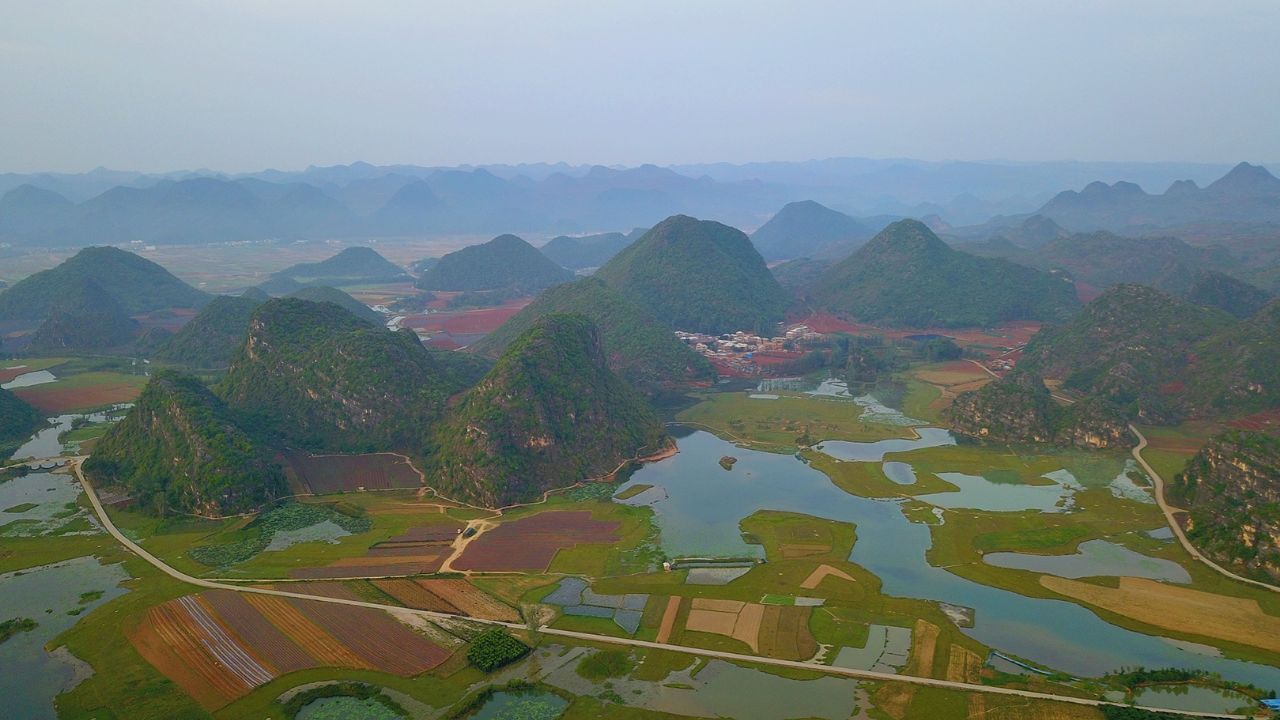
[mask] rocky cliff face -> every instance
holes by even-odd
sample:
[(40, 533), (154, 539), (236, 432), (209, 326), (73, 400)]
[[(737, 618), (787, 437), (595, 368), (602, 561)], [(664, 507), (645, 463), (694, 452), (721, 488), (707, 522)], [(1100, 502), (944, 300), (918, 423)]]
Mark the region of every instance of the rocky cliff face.
[(1233, 430), (1216, 436), (1189, 461), (1183, 472), (1170, 485), (1170, 500), (1189, 510), (1188, 537), (1197, 547), (1220, 563), (1240, 573), (1271, 581), (1280, 580), (1280, 439), (1263, 433)]
[(1093, 399), (1069, 406), (1060, 406), (1055, 402), (1039, 377), (1027, 371), (1013, 370), (1005, 378), (993, 382), (976, 391), (965, 392), (956, 398), (948, 412), (952, 432), (975, 439), (999, 442), (1034, 442), (1094, 449), (1101, 449), (1122, 446), (1128, 443), (1128, 431), (1122, 413), (1104, 401)]
[(273, 452), (258, 445), (235, 425), (226, 407), (196, 378), (162, 370), (151, 379), (129, 414), (100, 440), (84, 468), (98, 483), (124, 486), (143, 509), (161, 515), (171, 512), (191, 512), (212, 516), (250, 511), (287, 492), (287, 484), (281, 468), (272, 461)]

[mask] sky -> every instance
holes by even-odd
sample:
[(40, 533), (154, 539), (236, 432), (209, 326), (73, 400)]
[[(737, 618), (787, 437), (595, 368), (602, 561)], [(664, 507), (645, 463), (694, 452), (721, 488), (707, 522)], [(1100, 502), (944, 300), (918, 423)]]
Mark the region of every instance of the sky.
[(1280, 161), (1280, 1), (1127, 0), (911, 2), (753, 2), (749, 0), (338, 2), (327, 0), (119, 0), (115, 2), (44, 0), (0, 3), (0, 172), (80, 172), (99, 166), (151, 172), (204, 168), (232, 172), (350, 163), (443, 165), (559, 161), (624, 165), (809, 159), (844, 156), (961, 160)]

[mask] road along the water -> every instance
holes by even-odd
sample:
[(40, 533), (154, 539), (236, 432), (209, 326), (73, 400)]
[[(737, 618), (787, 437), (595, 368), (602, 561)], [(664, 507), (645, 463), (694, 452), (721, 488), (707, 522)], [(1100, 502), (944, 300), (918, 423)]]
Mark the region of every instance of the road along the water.
[[(959, 691), (1014, 696), (1037, 700), (1059, 702), (1096, 707), (1112, 706), (1126, 707), (1121, 703), (982, 685), (785, 660), (663, 643), (564, 630), (542, 626), (535, 630), (541, 634), (606, 644), (670, 651), (726, 661), (806, 670), (824, 674), (884, 682), (897, 682)], [(523, 631), (530, 628), (524, 624), (460, 617), (455, 615), (362, 601), (316, 596), (278, 590), (220, 583), (188, 575), (170, 566), (144, 549), (121, 532), (106, 513), (94, 489), (83, 473), (81, 466), (84, 457), (72, 458), (72, 468), (104, 528), (126, 548), (172, 578), (197, 587), (300, 599), (374, 609), (396, 613), (408, 613), (447, 622), (462, 620)], [(1181, 716), (1246, 720), (1247, 716), (1221, 713), (1206, 713), (1172, 709), (1144, 708)]]
[(1173, 533), (1185, 550), (1193, 557), (1224, 576), (1245, 583), (1275, 592), (1280, 592), (1280, 587), (1236, 574), (1222, 567), (1200, 553), (1188, 539), (1174, 514), (1174, 509), (1165, 500), (1163, 479), (1147, 462), (1140, 452), (1147, 447), (1147, 438), (1131, 423), (1129, 428), (1139, 440), (1139, 444), (1132, 449), (1132, 455), (1153, 480), (1155, 499)]

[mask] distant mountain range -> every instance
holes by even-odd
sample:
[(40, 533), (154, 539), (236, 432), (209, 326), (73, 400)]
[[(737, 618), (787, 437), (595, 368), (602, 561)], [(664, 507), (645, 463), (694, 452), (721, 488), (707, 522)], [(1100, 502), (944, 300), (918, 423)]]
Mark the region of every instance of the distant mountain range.
[[(151, 175), (103, 170), (80, 174), (0, 174), (0, 242), (43, 247), (66, 247), (133, 242), (175, 244), (286, 238), (351, 238), (518, 232), (542, 235), (615, 231), (649, 226), (674, 213), (686, 213), (750, 229), (761, 226), (779, 207), (797, 200), (811, 200), (848, 215), (937, 216), (951, 226), (982, 224), (994, 216), (1028, 213), (1050, 201), (1041, 212), (1073, 230), (1118, 229), (1106, 223), (1144, 221), (1149, 210), (1119, 209), (1110, 196), (1137, 197), (1129, 183), (1160, 187), (1189, 177), (1165, 195), (1207, 198), (1178, 217), (1273, 217), (1248, 199), (1265, 178), (1240, 177), (1194, 190), (1228, 169), (1217, 165), (1094, 163), (933, 163), (908, 160), (836, 159), (796, 163), (615, 168), (599, 166), (535, 165), (446, 168), (358, 163), (293, 172), (267, 171), (235, 176), (199, 171)], [(1064, 188), (1090, 183), (1082, 199), (1053, 195)]]

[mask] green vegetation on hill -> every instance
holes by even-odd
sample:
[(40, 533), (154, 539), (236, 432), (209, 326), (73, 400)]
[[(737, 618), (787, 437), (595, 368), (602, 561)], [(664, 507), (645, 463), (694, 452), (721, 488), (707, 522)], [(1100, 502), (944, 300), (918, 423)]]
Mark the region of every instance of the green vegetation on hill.
[(1238, 572), (1273, 582), (1280, 579), (1280, 439), (1263, 433), (1232, 430), (1214, 437), (1187, 464), (1168, 487), (1172, 501), (1189, 510), (1188, 538), (1203, 552)]
[(1052, 320), (1066, 318), (1079, 304), (1071, 283), (1064, 278), (995, 258), (982, 258), (951, 249), (924, 224), (913, 220), (903, 220), (890, 225), (855, 253), (829, 270), (816, 282), (810, 294), (813, 305), (831, 312), (868, 322), (919, 327), (987, 326), (1011, 320)]
[(291, 278), (304, 284), (347, 285), (355, 284), (404, 281), (409, 279), (403, 268), (392, 263), (370, 247), (348, 247), (325, 261), (297, 264), (274, 274), (275, 277)]
[(51, 311), (32, 336), (30, 350), (41, 353), (71, 351), (102, 351), (128, 344), (137, 325), (120, 303), (91, 278), (73, 280), (66, 294), (56, 301)]
[(509, 234), (499, 236), (485, 243), (466, 247), (444, 256), (433, 266), (424, 272), (416, 284), (421, 289), (449, 291), (486, 290), (513, 287), (535, 290), (571, 280), (573, 276), (571, 272), (561, 267), (521, 238)]
[(495, 506), (533, 500), (546, 490), (613, 473), (629, 459), (661, 450), (667, 439), (662, 425), (638, 393), (608, 369), (596, 327), (581, 315), (552, 314), (542, 317), (510, 345), (489, 374), (465, 394), (435, 433), (428, 475), (444, 495)]
[(246, 340), (235, 355), (218, 391), (230, 406), (241, 412), (251, 427), (312, 449), (355, 451), (396, 449), (413, 452), (421, 446), (424, 429), (440, 417), (448, 397), (472, 384), (484, 371), (484, 362), (475, 356), (428, 349), (409, 331), (393, 332), (369, 325), (335, 304), (289, 298), (272, 300), (260, 306), (252, 315)]
[(802, 257), (787, 261), (775, 266), (770, 269), (778, 283), (789, 292), (801, 296), (807, 293), (808, 289), (832, 267), (830, 262)]
[(0, 388), (0, 460), (8, 459), (43, 423), (44, 419), (38, 411), (8, 390)]
[(1088, 304), (1070, 321), (1043, 329), (1030, 340), (1019, 366), (1045, 376), (1063, 379), (1064, 388), (1103, 398), (1119, 406), (1131, 406), (1133, 412), (1151, 421), (1162, 422), (1177, 418), (1185, 401), (1191, 361), (1206, 359), (1203, 353), (1193, 351), (1197, 344), (1230, 327), (1234, 320), (1223, 312), (1193, 305), (1150, 287), (1127, 284), (1114, 287)]
[(192, 320), (162, 343), (154, 352), (153, 359), (197, 368), (213, 368), (226, 366), (246, 336), (250, 317), (262, 301), (248, 297), (218, 296), (198, 313)]
[(595, 276), (672, 328), (690, 331), (718, 333), (746, 330), (770, 331), (773, 324), (781, 320), (788, 304), (786, 293), (769, 272), (763, 260), (744, 233), (719, 223), (678, 215), (664, 220), (609, 261)]
[(175, 307), (193, 308), (202, 306), (210, 299), (208, 295), (186, 284), (155, 263), (133, 254), (113, 247), (88, 247), (54, 268), (31, 275), (0, 294), (0, 328), (34, 328), (52, 314), (66, 295), (79, 292), (85, 281), (92, 281), (118, 302), (128, 315)]
[(1232, 323), (1195, 345), (1192, 351), (1194, 361), (1184, 384), (1186, 401), (1192, 414), (1208, 416), (1264, 410), (1280, 406), (1280, 298), (1269, 303), (1246, 320)]
[(609, 367), (637, 387), (682, 385), (692, 381), (712, 380), (716, 374), (709, 362), (678, 339), (646, 311), (623, 297), (596, 278), (585, 278), (548, 289), (499, 328), (469, 348), (480, 354), (496, 357), (502, 354), (512, 342), (545, 316), (556, 313), (578, 313), (590, 319), (598, 328)]
[(121, 485), (146, 509), (162, 516), (171, 511), (216, 515), (249, 511), (288, 491), (283, 470), (272, 461), (273, 453), (262, 447), (237, 427), (227, 407), (196, 378), (162, 370), (154, 375), (126, 417), (104, 435), (85, 464), (85, 471), (102, 485)]
[(1069, 405), (1059, 405), (1051, 396), (1040, 377), (1022, 369), (1015, 369), (1001, 379), (989, 383), (978, 390), (960, 393), (947, 411), (952, 432), (969, 437), (1004, 443), (1032, 442), (1092, 448), (1106, 448), (1127, 445), (1129, 437), (1126, 419), (1121, 409), (1099, 399), (1091, 399)]
[(580, 269), (600, 267), (606, 263), (615, 255), (632, 242), (632, 238), (617, 232), (575, 237), (559, 236), (546, 243), (541, 249), (542, 253), (561, 266), (570, 269)]
[(287, 297), (295, 298), (315, 302), (328, 302), (338, 305), (359, 318), (374, 325), (384, 326), (384, 319), (380, 314), (342, 290), (327, 286), (309, 286), (288, 293)]
[(1266, 292), (1244, 281), (1224, 273), (1213, 271), (1205, 271), (1196, 276), (1184, 297), (1189, 302), (1202, 306), (1216, 308), (1241, 319), (1247, 318), (1255, 314), (1266, 305), (1270, 298)]
[(867, 237), (872, 233), (854, 218), (813, 201), (800, 201), (787, 204), (767, 222), (752, 234), (751, 240), (764, 259), (773, 260), (810, 256), (833, 243)]

